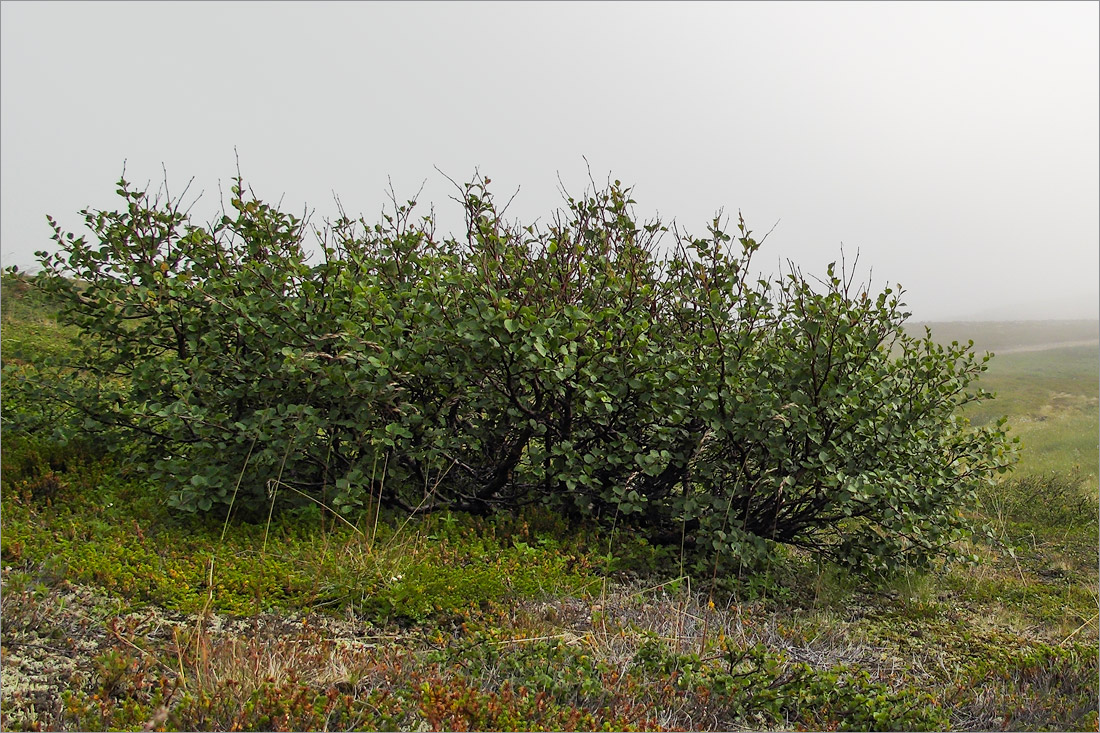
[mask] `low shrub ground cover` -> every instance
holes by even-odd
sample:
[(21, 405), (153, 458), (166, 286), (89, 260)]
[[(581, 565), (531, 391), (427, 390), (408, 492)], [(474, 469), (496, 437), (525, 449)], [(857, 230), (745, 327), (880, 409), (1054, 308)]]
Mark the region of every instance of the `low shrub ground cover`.
[(208, 518), (174, 517), (147, 496), (154, 490), (98, 458), (76, 457), (54, 474), (59, 488), (48, 496), (31, 492), (38, 468), (4, 474), (3, 509), (4, 729), (192, 729), (671, 730), (771, 728), (822, 730), (1084, 730), (1096, 726), (1095, 568), (1067, 565), (1056, 582), (1021, 552), (1018, 563), (998, 544), (982, 544), (986, 563), (948, 567), (939, 577), (915, 574), (878, 586), (818, 564), (809, 554), (789, 553), (764, 574), (708, 584), (706, 575), (677, 575), (679, 559), (641, 541), (595, 528), (568, 529), (551, 513), (493, 518), (454, 514), (411, 520), (396, 514), (353, 530), (338, 520), (305, 532), (302, 517), (289, 514), (265, 524), (220, 523)]

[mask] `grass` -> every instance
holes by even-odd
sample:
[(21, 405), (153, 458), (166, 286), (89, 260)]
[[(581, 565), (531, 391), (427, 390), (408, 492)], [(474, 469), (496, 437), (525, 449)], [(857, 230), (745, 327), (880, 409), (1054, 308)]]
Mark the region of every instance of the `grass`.
[[(204, 609), (239, 615), (270, 611), (354, 607), (361, 617), (419, 623), (433, 615), (459, 613), (492, 601), (538, 592), (544, 583), (572, 593), (599, 582), (588, 573), (589, 561), (546, 535), (533, 539), (526, 521), (435, 516), (398, 532), (399, 521), (382, 522), (379, 533), (338, 523), (322, 524), (320, 513), (289, 513), (266, 525), (240, 524), (222, 538), (223, 525), (215, 518), (178, 520), (165, 516), (141, 481), (116, 474), (106, 479), (101, 462), (42, 477), (10, 483), (2, 544), (5, 559), (77, 582), (91, 584), (140, 604), (155, 604), (170, 610), (194, 613)], [(49, 482), (48, 495), (36, 489)]]
[[(1096, 455), (1097, 349), (1089, 347), (1007, 354), (994, 360), (985, 385), (1001, 393), (991, 412), (969, 415), (977, 423), (1004, 410), (1024, 440), (1021, 469), (984, 493), (974, 518), (986, 528), (969, 542), (977, 561), (871, 585), (791, 549), (755, 577), (723, 578), (715, 587), (680, 573), (677, 557), (629, 535), (568, 524), (538, 509), (489, 519), (453, 513), (411, 520), (391, 515), (349, 526), (314, 508), (279, 516), (268, 526), (171, 515), (150, 483), (89, 444), (58, 445), (47, 435), (4, 431), (0, 476), (3, 682), (0, 729), (157, 730), (567, 730), (1094, 730), (1098, 729)], [(63, 343), (63, 334), (42, 306), (11, 298), (5, 282), (1, 346), (6, 380)]]
[(910, 335), (923, 336), (925, 325), (932, 329), (934, 339), (942, 343), (974, 341), (975, 349), (980, 352), (991, 351), (1001, 356), (1023, 349), (1078, 342), (1100, 342), (1100, 320), (1063, 320), (1059, 321), (1017, 321), (916, 323), (905, 324)]
[(3, 331), (2, 350), (4, 363), (32, 363), (41, 361), (46, 356), (63, 355), (76, 332), (73, 328), (59, 325), (53, 308), (45, 295), (34, 288), (24, 278), (14, 278), (4, 275), (0, 298), (0, 321)]
[[(1056, 474), (1073, 476), (1083, 496), (1094, 497), (1100, 486), (1100, 321), (1040, 322), (931, 324), (934, 338), (942, 342), (974, 340), (976, 350), (1004, 351), (991, 361), (978, 386), (996, 395), (995, 399), (966, 407), (962, 413), (976, 425), (983, 425), (1007, 416), (1013, 433), (1022, 440), (1020, 461), (1015, 471), (1016, 476), (1049, 477)], [(1039, 346), (1061, 343), (1077, 344), (1032, 350)], [(910, 331), (921, 330), (915, 324)]]
[(963, 413), (977, 426), (1008, 416), (1013, 432), (1024, 444), (1017, 474), (1047, 475), (1056, 472), (1079, 472), (1084, 490), (1096, 493), (1100, 447), (1100, 344), (1061, 347), (1034, 351), (1012, 351), (1040, 344), (1096, 340), (1100, 323), (1093, 321), (1070, 321), (1066, 322), (965, 323), (933, 324), (933, 336), (942, 341), (974, 339), (976, 349), (1009, 349), (993, 359), (978, 386), (997, 395), (996, 399), (968, 407)]

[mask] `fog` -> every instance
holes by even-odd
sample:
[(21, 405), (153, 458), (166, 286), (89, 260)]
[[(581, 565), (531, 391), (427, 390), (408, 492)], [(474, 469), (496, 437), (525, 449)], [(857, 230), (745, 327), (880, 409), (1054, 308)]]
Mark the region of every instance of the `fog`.
[(613, 177), (633, 187), (639, 217), (659, 216), (700, 233), (719, 209), (768, 237), (757, 263), (773, 271), (788, 259), (814, 274), (845, 252), (878, 287), (900, 283), (916, 320), (1097, 318), (1100, 292), (1100, 6), (1096, 3), (318, 3), (4, 3), (0, 7), (0, 251), (4, 266), (34, 267), (34, 251), (52, 248), (46, 214), (81, 232), (80, 209), (118, 207), (114, 184), (125, 169), (128, 181), (181, 191), (190, 180), (196, 218), (212, 216), (238, 165), (258, 195), (298, 214), (310, 210), (316, 223), (336, 215), (335, 193), (348, 211), (376, 220), (391, 184), (402, 201), (418, 193), (424, 211), (434, 204), (441, 232), (462, 226), (450, 178), (464, 182), (477, 171), (492, 178), (499, 200), (517, 194), (508, 214), (529, 222), (562, 205), (562, 186), (573, 195)]

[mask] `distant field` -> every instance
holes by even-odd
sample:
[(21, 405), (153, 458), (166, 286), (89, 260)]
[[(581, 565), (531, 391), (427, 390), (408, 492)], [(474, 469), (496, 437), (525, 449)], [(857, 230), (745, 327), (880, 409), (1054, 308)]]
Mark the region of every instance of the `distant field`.
[[(974, 340), (977, 351), (991, 350), (996, 354), (981, 382), (982, 387), (997, 394), (997, 399), (969, 408), (965, 414), (977, 425), (1008, 415), (1012, 433), (1022, 438), (1023, 449), (1018, 470), (1021, 474), (1079, 470), (1092, 490), (1096, 490), (1100, 449), (1100, 328), (1100, 321), (1042, 321), (1036, 322), (972, 323), (929, 323), (934, 339), (941, 342)], [(1041, 348), (1044, 344), (1079, 344), (1055, 348)], [(924, 324), (917, 324), (911, 331), (922, 332)], [(1093, 341), (1090, 345), (1078, 345), (1085, 341)]]
[(976, 350), (999, 352), (1017, 351), (1042, 346), (1079, 344), (1083, 342), (1100, 343), (1100, 320), (1068, 320), (1062, 321), (950, 322), (915, 322), (906, 324), (906, 330), (913, 335), (923, 335), (924, 326), (930, 327), (934, 338), (942, 343), (974, 341)]

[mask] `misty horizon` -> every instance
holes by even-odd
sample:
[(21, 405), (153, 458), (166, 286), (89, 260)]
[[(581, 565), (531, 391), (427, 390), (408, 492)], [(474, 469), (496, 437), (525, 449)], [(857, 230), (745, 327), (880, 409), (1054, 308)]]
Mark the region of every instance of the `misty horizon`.
[(297, 215), (310, 206), (319, 222), (337, 215), (334, 193), (351, 213), (375, 222), (391, 184), (400, 201), (414, 196), (439, 214), (440, 234), (459, 232), (451, 181), (486, 175), (501, 205), (519, 190), (506, 218), (544, 222), (562, 204), (561, 187), (573, 195), (613, 178), (633, 188), (640, 222), (656, 216), (699, 235), (719, 209), (735, 221), (739, 210), (756, 236), (771, 232), (754, 262), (766, 274), (788, 259), (813, 276), (844, 253), (860, 253), (859, 271), (876, 289), (901, 283), (913, 321), (1100, 319), (1100, 5), (1093, 3), (548, 3), (4, 3), (0, 9), (0, 262), (31, 270), (36, 250), (54, 251), (46, 214), (68, 231), (83, 232), (79, 209), (115, 209), (114, 185), (124, 166), (131, 182), (168, 183), (175, 194), (194, 178), (192, 193), (204, 192), (199, 210), (215, 208), (238, 163), (261, 199)]

